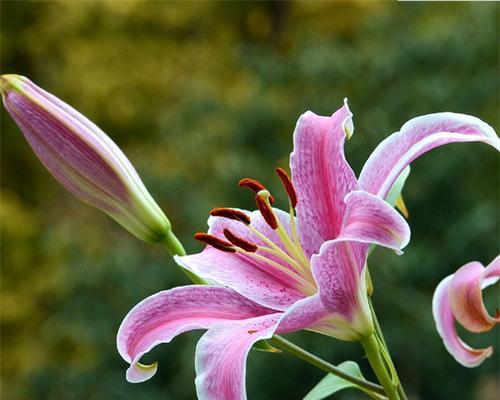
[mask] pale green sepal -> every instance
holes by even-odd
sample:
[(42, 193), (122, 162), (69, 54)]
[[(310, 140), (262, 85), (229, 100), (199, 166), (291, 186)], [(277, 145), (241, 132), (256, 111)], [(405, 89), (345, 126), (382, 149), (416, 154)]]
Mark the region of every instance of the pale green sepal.
[[(322, 400), (344, 389), (353, 388), (360, 390), (366, 393), (374, 399), (385, 399), (385, 397), (373, 393), (336, 375), (328, 374), (302, 399), (305, 400)], [(364, 379), (358, 364), (353, 361), (346, 361), (338, 365), (338, 368), (347, 373), (362, 379)]]
[(259, 351), (274, 353), (281, 353), (281, 350), (278, 349), (269, 344), (269, 342), (265, 340), (259, 340), (253, 345), (252, 349)]
[(384, 200), (393, 206), (395, 206), (401, 194), (406, 181), (410, 173), (410, 165), (403, 170), (394, 183), (391, 189)]

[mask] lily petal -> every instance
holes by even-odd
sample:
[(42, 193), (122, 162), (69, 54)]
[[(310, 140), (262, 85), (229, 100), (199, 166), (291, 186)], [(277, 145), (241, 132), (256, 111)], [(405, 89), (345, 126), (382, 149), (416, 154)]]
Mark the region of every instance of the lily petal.
[(371, 243), (394, 249), (396, 252), (401, 253), (400, 249), (405, 247), (408, 243), (410, 239), (410, 229), (404, 218), (386, 202), (379, 197), (364, 191), (353, 191), (346, 196), (345, 201), (347, 207), (345, 212), (342, 230), (339, 236), (344, 239), (350, 239), (358, 242)]
[(197, 345), (195, 362), (197, 395), (199, 400), (246, 400), (245, 378), (246, 372), (246, 359), (250, 349), (255, 342), (272, 337), (275, 330), (281, 314), (279, 313), (249, 319), (218, 324), (203, 335)]
[(282, 333), (292, 332), (305, 329), (333, 337), (346, 340), (353, 340), (353, 336), (351, 330), (345, 328), (345, 320), (333, 314), (323, 303), (319, 294), (318, 294), (299, 300), (286, 311), (281, 318), (277, 332)]
[[(330, 117), (319, 116), (309, 111), (304, 114), (299, 118), (294, 133), (294, 149), (290, 157), (290, 163), (292, 178), (298, 197), (297, 211), (299, 228), (304, 249), (308, 256), (318, 252), (321, 245), (324, 241), (336, 238), (341, 228), (342, 218), (346, 206), (343, 200), (347, 193), (356, 188), (357, 184), (355, 175), (345, 158), (344, 151), (344, 144), (347, 132), (353, 130), (352, 115), (346, 102), (341, 108)], [(318, 233), (314, 235), (310, 235), (311, 230)]]
[(319, 288), (319, 294), (322, 302), (337, 320), (337, 327), (342, 329), (343, 336), (335, 336), (345, 340), (357, 340), (373, 332), (373, 325), (369, 308), (366, 289), (366, 279), (364, 267), (369, 245), (338, 239), (326, 242), (322, 245), (319, 254), (313, 255), (311, 262), (313, 274)]
[(385, 198), (398, 176), (413, 160), (436, 147), (455, 142), (472, 142), (477, 141), (487, 143), (500, 151), (500, 141), (492, 127), (479, 119), (468, 115), (448, 112), (425, 115), (412, 119), (404, 124), (399, 132), (393, 134), (380, 143), (367, 160), (360, 174), (359, 181), (361, 189)]
[(330, 322), (324, 323), (330, 313), (322, 304), (319, 296), (315, 295), (298, 301), (284, 313), (278, 313), (237, 321), (229, 321), (215, 325), (206, 333), (202, 337), (197, 345), (195, 362), (197, 395), (200, 400), (246, 400), (245, 380), (246, 360), (249, 350), (256, 341), (272, 338), (274, 333), (285, 333), (304, 329), (317, 330), (321, 333), (330, 333), (327, 329), (331, 328)]
[(148, 379), (156, 373), (156, 364), (148, 366), (139, 363), (141, 356), (148, 352), (158, 344), (170, 342), (176, 336), (184, 332), (197, 329), (207, 329), (215, 324), (230, 320), (240, 320), (273, 313), (274, 311), (259, 305), (227, 288), (191, 285), (160, 292), (145, 299), (134, 307), (127, 315), (120, 326), (117, 336), (117, 348), (123, 359), (131, 364), (127, 372), (127, 380), (131, 382), (141, 382)]
[[(229, 287), (246, 297), (262, 305), (278, 310), (285, 310), (296, 301), (305, 296), (301, 290), (301, 282), (259, 260), (253, 259), (243, 254), (222, 252), (208, 245), (201, 253), (185, 256), (175, 257), (176, 263), (204, 279)], [(222, 233), (225, 228), (229, 229), (242, 238), (258, 245), (264, 245), (263, 241), (240, 222), (218, 217), (209, 217), (209, 233), (219, 237), (224, 238)], [(277, 244), (281, 248), (280, 242), (275, 232), (267, 226), (259, 212), (248, 213), (251, 219), (251, 225)], [(285, 228), (289, 229), (288, 223), (289, 215), (276, 209), (274, 211)], [(261, 254), (284, 266), (286, 265), (272, 256), (263, 253)]]
[[(450, 302), (453, 313), (457, 321), (469, 331), (478, 333), (488, 331), (500, 322), (500, 315), (495, 317), (490, 316), (483, 302), (482, 292), (486, 283), (488, 286), (495, 283), (500, 277), (500, 257), (498, 257), (486, 268), (478, 262), (472, 262), (467, 264), (462, 267), (454, 274), (450, 284), (449, 295)], [(484, 280), (487, 276), (488, 280)]]
[(481, 349), (473, 349), (461, 340), (458, 336), (455, 324), (455, 320), (450, 303), (449, 293), (450, 287), (453, 278), (453, 274), (443, 279), (437, 287), (433, 297), (433, 314), (438, 332), (441, 337), (446, 348), (453, 357), (461, 364), (467, 367), (474, 367), (482, 363), (486, 358), (491, 356), (494, 348), (490, 347)]

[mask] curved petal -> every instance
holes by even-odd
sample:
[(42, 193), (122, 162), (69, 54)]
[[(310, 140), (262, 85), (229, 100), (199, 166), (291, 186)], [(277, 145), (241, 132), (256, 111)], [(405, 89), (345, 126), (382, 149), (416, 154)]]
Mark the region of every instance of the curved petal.
[(215, 325), (201, 338), (197, 345), (195, 362), (197, 395), (200, 400), (246, 400), (245, 376), (246, 360), (249, 350), (256, 341), (272, 338), (274, 333), (285, 333), (305, 329), (316, 330), (322, 333), (330, 334), (331, 323), (326, 321), (330, 313), (322, 304), (318, 296), (313, 296), (298, 301), (284, 313), (276, 313), (239, 321), (229, 321)]
[(337, 320), (336, 325), (345, 331), (345, 340), (356, 340), (372, 332), (373, 326), (367, 298), (366, 279), (364, 267), (367, 255), (368, 245), (355, 243), (347, 240), (338, 239), (324, 243), (321, 247), (319, 254), (313, 256), (311, 262), (313, 274), (319, 288), (319, 294), (322, 302)]
[(127, 380), (131, 382), (141, 382), (148, 379), (156, 373), (156, 364), (148, 366), (143, 365), (138, 362), (143, 354), (147, 353), (158, 344), (170, 342), (175, 336), (190, 330), (211, 328), (214, 324), (229, 320), (239, 320), (268, 314), (276, 312), (259, 305), (227, 288), (191, 285), (160, 292), (145, 299), (134, 307), (127, 315), (120, 326), (117, 336), (117, 348), (123, 359), (131, 364), (127, 372)]
[(455, 320), (450, 303), (449, 292), (453, 274), (443, 280), (437, 287), (433, 297), (432, 307), (437, 330), (443, 341), (446, 348), (453, 357), (461, 364), (467, 367), (474, 367), (482, 363), (486, 358), (491, 356), (493, 352), (492, 347), (481, 349), (473, 349), (461, 340), (458, 336), (455, 325)]
[(357, 333), (353, 335), (352, 330), (347, 327), (344, 319), (335, 314), (324, 305), (319, 294), (317, 294), (298, 301), (285, 312), (283, 314), (278, 326), (277, 333), (286, 333), (304, 329), (341, 339), (351, 341), (358, 337)]
[[(330, 117), (322, 117), (308, 111), (299, 118), (294, 133), (294, 149), (290, 157), (290, 163), (292, 178), (298, 197), (297, 211), (299, 230), (304, 248), (308, 256), (318, 252), (321, 245), (324, 241), (336, 238), (339, 233), (345, 208), (344, 198), (347, 193), (356, 188), (357, 184), (354, 173), (345, 158), (343, 146), (346, 136), (353, 132), (352, 115), (346, 101), (344, 105)], [(314, 231), (318, 233), (311, 236), (310, 231)]]
[(405, 247), (408, 243), (410, 238), (410, 229), (404, 218), (386, 202), (380, 198), (374, 195), (364, 191), (353, 191), (346, 196), (345, 201), (347, 205), (341, 232), (339, 236), (344, 239), (350, 239), (358, 242), (367, 243), (372, 243), (394, 249), (396, 252), (401, 253), (400, 249)]
[[(304, 297), (303, 288), (307, 283), (296, 274), (286, 273), (290, 269), (287, 264), (274, 257), (259, 251), (257, 253), (265, 256), (285, 267), (284, 272), (263, 261), (243, 254), (222, 252), (208, 245), (201, 253), (174, 258), (178, 264), (204, 279), (210, 281), (227, 286), (258, 303), (279, 310), (284, 310), (300, 298)], [(260, 246), (265, 246), (264, 242), (243, 223), (236, 221), (218, 217), (209, 217), (209, 233), (224, 238), (222, 232), (226, 227), (237, 235)], [(276, 234), (265, 222), (259, 212), (249, 213), (251, 220), (251, 225), (283, 249)], [(285, 228), (289, 229), (289, 214), (275, 209), (276, 214)]]
[(218, 324), (205, 333), (198, 343), (196, 350), (195, 368), (196, 372), (196, 387), (199, 400), (246, 400), (245, 380), (246, 368), (246, 359), (250, 349), (255, 342), (272, 337), (275, 330), (281, 314), (278, 313), (249, 319)]
[(450, 304), (454, 315), (457, 321), (469, 331), (478, 333), (488, 331), (494, 327), (500, 320), (500, 316), (493, 317), (489, 315), (484, 304), (482, 295), (483, 283), (486, 274), (488, 273), (488, 283), (492, 284), (500, 278), (500, 258), (498, 256), (486, 269), (478, 262), (472, 262), (467, 264), (462, 267), (454, 274), (450, 284), (449, 294)]
[(383, 198), (387, 195), (393, 184), (401, 172), (414, 160), (421, 155), (439, 146), (456, 142), (471, 142), (476, 141), (485, 142), (500, 151), (500, 141), (492, 127), (479, 119), (468, 115), (446, 112), (425, 115), (412, 119), (404, 124), (399, 132), (393, 134), (380, 143), (367, 160), (361, 172), (359, 179), (360, 188)]

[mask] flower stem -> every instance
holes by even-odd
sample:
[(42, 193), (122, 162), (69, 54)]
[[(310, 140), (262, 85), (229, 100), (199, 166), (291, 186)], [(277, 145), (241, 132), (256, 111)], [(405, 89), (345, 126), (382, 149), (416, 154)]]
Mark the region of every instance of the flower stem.
[[(376, 334), (387, 355), (390, 362), (395, 375), (393, 378), (397, 381), (397, 391), (399, 395), (402, 400), (408, 400), (403, 386), (400, 380), (389, 353), (388, 347), (386, 342), (377, 316), (373, 305), (372, 298), (370, 296), (368, 300), (371, 313), (374, 324)], [(370, 277), (370, 275), (367, 268), (367, 276)]]
[(386, 365), (382, 356), (380, 346), (375, 333), (371, 334), (360, 341), (365, 351), (371, 366), (377, 378), (382, 385), (386, 394), (390, 400), (400, 400), (400, 397), (397, 391), (397, 382), (393, 382), (393, 379), (388, 372)]
[(343, 371), (337, 367), (314, 355), (278, 335), (276, 335), (268, 341), (275, 347), (288, 352), (316, 367), (328, 373), (330, 373), (348, 381), (368, 391), (384, 395), (384, 390), (381, 386), (352, 375)]

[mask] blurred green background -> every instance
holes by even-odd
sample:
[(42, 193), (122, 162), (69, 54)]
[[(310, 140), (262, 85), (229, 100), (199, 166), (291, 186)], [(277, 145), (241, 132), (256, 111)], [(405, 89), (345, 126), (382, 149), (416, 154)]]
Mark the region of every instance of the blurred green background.
[[(371, 1), (331, 2), (175, 2), (109, 1), (35, 2), (5, 1), (1, 3), (2, 73), (21, 73), (77, 108), (104, 129), (126, 151), (158, 203), (165, 209), (189, 252), (201, 250), (191, 234), (205, 229), (207, 213), (213, 206), (253, 207), (252, 196), (235, 186), (239, 178), (251, 175), (265, 182), (274, 192), (282, 192), (273, 171), (276, 165), (287, 166), (292, 134), (297, 117), (308, 108), (324, 116), (336, 110), (347, 95), (355, 118), (356, 133), (347, 145), (347, 156), (357, 173), (376, 144), (413, 116), (446, 110), (475, 114), (498, 129), (499, 91), (498, 68), (498, 3), (400, 3)], [(141, 299), (160, 290), (188, 282), (161, 248), (140, 243), (104, 214), (77, 201), (61, 188), (39, 163), (10, 117), (2, 110), (2, 233), (1, 326), (2, 399), (194, 399), (194, 347), (200, 333), (186, 334), (150, 354), (147, 359), (160, 361), (159, 373), (147, 383), (132, 385), (124, 380), (126, 365), (115, 350), (115, 334), (124, 314)], [(402, 258), (380, 249), (370, 258), (375, 285), (375, 304), (402, 378), (412, 399), (497, 399), (499, 359), (494, 356), (476, 369), (467, 369), (456, 363), (444, 348), (431, 319), (431, 296), (438, 281), (471, 259), (489, 263), (498, 252), (498, 167), (495, 151), (481, 143), (440, 148), (415, 162), (405, 190), (413, 239)], [(325, 375), (287, 354), (250, 353), (247, 378), (249, 399), (300, 399)], [(309, 333), (289, 335), (296, 342), (334, 363), (355, 358), (371, 378), (360, 347)], [(476, 346), (498, 342), (498, 330), (485, 335), (462, 334), (465, 340)], [(347, 391), (335, 399), (362, 399), (364, 395)], [(490, 290), (490, 301), (499, 296)]]

